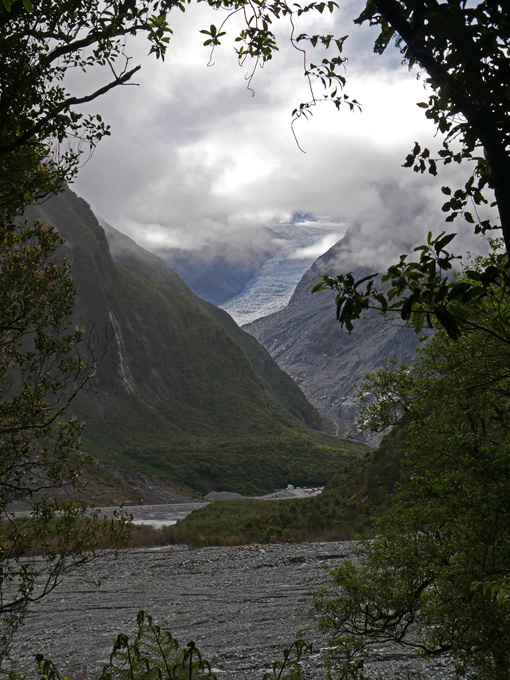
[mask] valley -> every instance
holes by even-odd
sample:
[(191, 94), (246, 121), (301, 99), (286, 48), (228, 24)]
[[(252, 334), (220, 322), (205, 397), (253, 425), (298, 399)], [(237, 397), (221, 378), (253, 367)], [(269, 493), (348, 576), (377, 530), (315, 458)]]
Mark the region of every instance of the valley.
[[(174, 494), (203, 495), (212, 491), (233, 491), (246, 495), (260, 495), (289, 484), (297, 486), (322, 486), (340, 465), (365, 454), (366, 448), (356, 442), (337, 439), (335, 424), (311, 405), (295, 382), (282, 370), (255, 338), (238, 327), (227, 313), (195, 295), (165, 263), (107, 224), (102, 228), (88, 205), (69, 190), (29, 213), (55, 225), (66, 240), (62, 253), (72, 260), (77, 296), (74, 323), (88, 329), (82, 355), (91, 364), (91, 379), (73, 401), (73, 413), (86, 424), (82, 440), (82, 449), (103, 463), (85, 474), (103, 488), (90, 500), (105, 505), (104, 491), (111, 490), (113, 505), (124, 499), (137, 502), (137, 495), (129, 491), (129, 475), (115, 473), (115, 469), (164, 481)], [(146, 493), (138, 494), (138, 502), (151, 500)]]
[[(2, 67), (0, 77), (0, 674), (9, 680), (394, 680), (509, 680), (510, 658), (510, 113), (510, 20), (506, 2), (370, 0), (361, 3), (211, 2), (43, 2), (4, 0), (0, 6)], [(292, 648), (306, 652), (302, 664), (293, 663)]]
[[(335, 423), (329, 431), (337, 436), (351, 436), (377, 446), (379, 439), (369, 434), (361, 434), (355, 426), (359, 402), (359, 386), (365, 375), (379, 369), (386, 360), (409, 363), (419, 340), (412, 330), (391, 319), (384, 319), (373, 312), (361, 320), (350, 334), (336, 322), (334, 296), (330, 293), (311, 294), (321, 275), (352, 270), (357, 278), (369, 273), (365, 260), (364, 234), (353, 225), (296, 214), (289, 224), (272, 225), (271, 230), (280, 240), (270, 239), (273, 249), (267, 248), (263, 260), (257, 259), (248, 243), (244, 262), (251, 261), (250, 270), (239, 269), (236, 280), (241, 291), (230, 296), (222, 295), (219, 305), (232, 316), (235, 321), (258, 340), (280, 367), (293, 379), (316, 409)], [(176, 261), (182, 275), (197, 294), (203, 295), (206, 289), (201, 276), (207, 279), (209, 297), (222, 289), (232, 272), (213, 257), (199, 261), (196, 252), (180, 253)], [(411, 245), (403, 243), (399, 246), (404, 250)], [(173, 259), (167, 254), (167, 261), (172, 265)]]
[(379, 438), (361, 434), (355, 425), (360, 401), (360, 386), (366, 374), (378, 370), (387, 359), (406, 364), (410, 362), (419, 343), (418, 337), (411, 328), (405, 327), (395, 319), (382, 317), (372, 311), (356, 324), (351, 334), (337, 322), (334, 297), (331, 292), (311, 293), (323, 274), (333, 275), (341, 271), (352, 271), (357, 279), (372, 271), (358, 264), (357, 249), (361, 248), (356, 230), (351, 227), (346, 235), (313, 263), (299, 281), (287, 305), (275, 313), (247, 324), (245, 328), (268, 350), (279, 366), (295, 380), (310, 402), (323, 414), (333, 419), (337, 426), (336, 433), (341, 436), (351, 435), (376, 446)]
[[(359, 235), (352, 229), (315, 261), (312, 256), (345, 229), (345, 225), (297, 215), (291, 224), (275, 226), (262, 262), (251, 262), (258, 275), (246, 283), (244, 291), (221, 303), (238, 321), (256, 319), (241, 329), (226, 311), (197, 296), (165, 262), (105, 222), (100, 225), (87, 204), (69, 190), (39, 207), (41, 217), (57, 226), (66, 240), (64, 253), (73, 260), (73, 275), (78, 291), (75, 322), (89, 329), (87, 353), (100, 357), (95, 375), (73, 403), (74, 413), (86, 423), (82, 447), (100, 461), (94, 473), (85, 472), (92, 487), (85, 499), (100, 504), (166, 502), (165, 494), (202, 496), (212, 491), (231, 491), (254, 497), (290, 483), (297, 486), (322, 486), (340, 466), (366, 455), (360, 440), (375, 446), (379, 438), (361, 434), (356, 428), (359, 382), (389, 359), (408, 363), (418, 342), (414, 332), (372, 314), (360, 322), (351, 335), (337, 325), (332, 295), (310, 293), (322, 273), (334, 273), (345, 259), (355, 267)], [(212, 264), (207, 276), (211, 290), (222, 287), (222, 269)], [(182, 266), (200, 266), (180, 254)], [(356, 275), (365, 273), (358, 265)]]

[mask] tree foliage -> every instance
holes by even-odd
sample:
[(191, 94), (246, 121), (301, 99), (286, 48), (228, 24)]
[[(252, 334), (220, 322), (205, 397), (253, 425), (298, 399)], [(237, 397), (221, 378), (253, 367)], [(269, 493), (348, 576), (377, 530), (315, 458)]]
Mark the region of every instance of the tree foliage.
[[(56, 252), (62, 241), (56, 230), (39, 222), (15, 224), (4, 221), (0, 226), (1, 265), (0, 270), (0, 670), (7, 660), (13, 635), (25, 616), (28, 606), (51, 592), (67, 573), (94, 557), (96, 548), (102, 544), (116, 545), (125, 532), (124, 521), (105, 522), (83, 504), (66, 499), (61, 492), (79, 488), (81, 468), (90, 461), (77, 453), (83, 423), (65, 414), (66, 409), (94, 371), (94, 361), (83, 342), (83, 330), (69, 327), (75, 298), (75, 290), (70, 275), (70, 262), (57, 259)], [(15, 518), (14, 511), (18, 503), (29, 501), (32, 513), (28, 519)]]
[[(442, 4), (434, 0), (369, 0), (356, 22), (360, 24), (366, 22), (378, 27), (379, 33), (374, 45), (374, 52), (381, 54), (395, 41), (409, 67), (416, 66), (424, 71), (432, 92), (427, 101), (419, 104), (445, 138), (437, 156), (417, 142), (403, 164), (417, 172), (436, 175), (440, 164), (469, 164), (471, 171), (468, 181), (461, 188), (441, 187), (446, 199), (443, 208), (447, 224), (461, 218), (479, 234), (501, 228), (507, 252), (510, 252), (510, 113), (510, 63), (508, 57), (510, 45), (510, 19), (504, 2), (456, 0)], [(452, 261), (458, 257), (445, 249), (455, 234), (443, 233), (434, 238), (430, 234), (427, 244), (416, 249), (421, 254), (417, 262), (409, 261), (406, 254), (383, 275), (383, 282), (391, 281), (390, 287), (376, 288), (375, 275), (357, 282), (351, 274), (324, 276), (315, 291), (331, 288), (335, 293), (338, 321), (351, 331), (353, 322), (369, 307), (398, 313), (404, 321), (411, 320), (418, 333), (423, 324), (444, 326), (452, 337), (458, 337), (463, 325), (457, 314), (459, 305), (484, 294), (487, 285), (496, 277), (509, 274), (489, 268), (477, 279), (456, 287), (451, 280)], [(479, 217), (478, 207), (489, 203), (498, 210), (499, 224)]]
[[(420, 105), (445, 138), (437, 158), (417, 142), (403, 165), (436, 176), (439, 164), (468, 163), (473, 171), (463, 188), (442, 187), (446, 223), (462, 218), (480, 234), (501, 228), (506, 251), (498, 251), (465, 267), (462, 277), (452, 275), (454, 260), (461, 258), (448, 250), (455, 233), (429, 234), (426, 244), (415, 249), (419, 256), (415, 262), (404, 255), (382, 277), (382, 287), (374, 274), (357, 281), (351, 273), (323, 277), (315, 290), (333, 289), (339, 322), (349, 330), (368, 308), (399, 316), (420, 332), (425, 325), (441, 329), (423, 346), (411, 368), (391, 365), (368, 380), (361, 390), (372, 395), (360, 412), (363, 426), (379, 431), (398, 426), (404, 433), (403, 466), (408, 480), (379, 524), (375, 539), (360, 543), (357, 561), (348, 561), (332, 571), (330, 584), (314, 596), (312, 614), (329, 640), (330, 673), (336, 678), (370, 678), (367, 663), (374, 645), (387, 642), (410, 648), (427, 657), (449, 655), (455, 666), (455, 678), (506, 679), (510, 665), (508, 635), (510, 616), (509, 399), (509, 354), (510, 326), (508, 253), (510, 249), (509, 193), (510, 170), (509, 63), (509, 15), (502, 2), (369, 0), (358, 20), (380, 27), (374, 50), (381, 53), (395, 40), (408, 64), (425, 70), (433, 94)], [(478, 218), (478, 206), (491, 203), (499, 213), (499, 224)]]
[[(489, 286), (487, 296), (465, 307), (465, 321), (473, 323), (470, 332), (453, 341), (443, 329), (419, 350), (416, 361), (410, 368), (391, 365), (371, 377), (362, 389), (371, 392), (371, 399), (360, 411), (363, 426), (380, 431), (397, 425), (406, 430), (403, 463), (410, 480), (379, 524), (377, 537), (360, 545), (358, 564), (350, 561), (333, 570), (330, 585), (316, 594), (313, 607), (320, 627), (330, 638), (330, 662), (339, 678), (364, 678), (361, 669), (373, 645), (385, 640), (413, 649), (427, 657), (449, 653), (456, 666), (456, 678), (507, 679), (510, 666), (508, 631), (510, 623), (510, 451), (509, 447), (510, 419), (510, 312), (507, 283)], [(482, 271), (495, 262), (475, 262), (474, 273)], [(458, 284), (469, 282), (470, 272)]]
[[(126, 36), (142, 32), (146, 34), (156, 55), (163, 56), (168, 39), (169, 28), (164, 15), (159, 16), (159, 6), (169, 4), (156, 2), (100, 2), (93, 0), (78, 3), (73, 1), (55, 3), (47, 0), (33, 4), (14, 0), (3, 2), (0, 8), (0, 53), (3, 57), (0, 79), (0, 156), (1, 170), (9, 191), (2, 191), (2, 199), (9, 198), (9, 205), (21, 211), (27, 203), (44, 197), (62, 188), (76, 173), (80, 156), (84, 148), (93, 148), (103, 136), (109, 134), (109, 129), (99, 116), (88, 116), (77, 111), (75, 107), (93, 100), (115, 87), (127, 83), (140, 67), (129, 68), (129, 60), (124, 51)], [(66, 75), (71, 71), (87, 72), (98, 66), (102, 67), (104, 82), (100, 87), (89, 86), (86, 93), (78, 96), (70, 93), (65, 82)]]
[[(510, 99), (510, 65), (508, 59), (510, 20), (505, 3), (486, 0), (471, 2), (464, 0), (442, 3), (432, 0), (407, 1), (391, 0), (368, 0), (366, 7), (358, 19), (358, 23), (368, 22), (380, 28), (373, 50), (381, 54), (394, 39), (409, 67), (417, 65), (428, 74), (427, 81), (433, 91), (428, 101), (420, 104), (426, 114), (446, 136), (438, 159), (443, 163), (470, 161), (474, 164), (472, 175), (463, 189), (454, 193), (443, 208), (449, 215), (446, 221), (452, 221), (461, 213), (472, 224), (477, 216), (463, 210), (469, 200), (476, 206), (487, 201), (483, 194), (486, 186), (493, 190), (500, 217), (506, 248), (510, 251), (510, 200), (507, 189), (510, 176), (510, 117), (508, 103)], [(405, 163), (419, 172), (428, 171), (436, 175), (437, 165), (429, 150), (416, 145)], [(477, 226), (483, 231), (491, 227), (488, 222)]]
[[(111, 133), (109, 127), (100, 115), (84, 115), (79, 108), (117, 87), (131, 83), (141, 65), (132, 66), (127, 43), (135, 36), (145, 35), (149, 44), (149, 52), (164, 60), (172, 35), (170, 20), (172, 12), (185, 10), (191, 0), (98, 1), (78, 2), (71, 0), (56, 3), (49, 0), (34, 3), (17, 0), (5, 0), (0, 5), (0, 53), (3, 59), (0, 74), (0, 169), (4, 184), (1, 194), (20, 210), (28, 202), (48, 195), (74, 178), (82, 152), (93, 149), (102, 137)], [(307, 79), (318, 78), (325, 89), (323, 96), (334, 101), (338, 107), (343, 101), (353, 108), (357, 103), (340, 92), (344, 78), (339, 67), (345, 62), (341, 54), (345, 38), (337, 38), (332, 35), (295, 35), (294, 19), (309, 12), (333, 12), (337, 3), (316, 1), (290, 5), (284, 0), (206, 0), (212, 8), (223, 13), (221, 27), (212, 26), (201, 31), (206, 35), (205, 46), (215, 49), (226, 32), (222, 29), (233, 15), (240, 14), (246, 20), (236, 39), (238, 61), (249, 68), (249, 83), (258, 65), (270, 60), (279, 49), (273, 25), (281, 19), (288, 21), (290, 42), (295, 46), (306, 44), (311, 48), (322, 47), (320, 64), (305, 62), (304, 72)], [(295, 111), (296, 115), (303, 115), (316, 100), (302, 104)], [(81, 94), (74, 94), (69, 88), (69, 73), (74, 73), (74, 88)], [(82, 76), (76, 85), (76, 73)], [(326, 54), (330, 47), (335, 52)], [(102, 83), (98, 85), (98, 72)]]
[(352, 273), (343, 274), (336, 276), (324, 275), (312, 292), (317, 292), (330, 288), (335, 292), (336, 318), (350, 332), (354, 326), (354, 321), (370, 309), (375, 309), (384, 315), (394, 315), (411, 324), (417, 334), (425, 327), (430, 328), (440, 325), (453, 340), (476, 325), (475, 321), (467, 312), (466, 306), (474, 299), (484, 297), (492, 285), (507, 285), (510, 281), (507, 264), (508, 256), (506, 252), (494, 253), (483, 271), (470, 270), (468, 278), (460, 282), (452, 276), (454, 260), (462, 258), (447, 251), (446, 247), (456, 235), (441, 233), (435, 239), (430, 231), (425, 244), (414, 249), (420, 253), (418, 261), (408, 261), (408, 254), (401, 255), (399, 262), (389, 267), (386, 273), (381, 276), (381, 287), (376, 284), (378, 274), (372, 274), (356, 280)]

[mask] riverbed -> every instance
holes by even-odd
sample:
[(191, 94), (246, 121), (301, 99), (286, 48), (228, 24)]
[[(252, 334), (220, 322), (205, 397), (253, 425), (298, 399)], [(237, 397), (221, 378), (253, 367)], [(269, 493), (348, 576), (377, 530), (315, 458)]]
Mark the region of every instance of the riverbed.
[[(210, 661), (219, 680), (261, 680), (273, 661), (281, 657), (283, 648), (292, 642), (297, 631), (303, 629), (307, 638), (315, 642), (316, 651), (310, 662), (320, 678), (320, 651), (324, 644), (317, 637), (307, 616), (309, 590), (325, 582), (327, 575), (325, 569), (352, 555), (352, 544), (347, 542), (291, 545), (257, 545), (222, 548), (189, 549), (184, 546), (169, 546), (152, 549), (125, 550), (116, 560), (102, 557), (73, 576), (33, 609), (18, 639), (17, 655), (23, 668), (30, 666), (35, 653), (43, 653), (54, 661), (71, 680), (96, 679), (107, 661), (117, 634), (123, 632), (131, 636), (135, 633), (137, 612), (142, 608), (152, 615), (156, 623), (172, 632), (182, 644), (195, 640), (204, 657)], [(446, 680), (449, 676), (441, 662), (430, 666), (397, 650), (381, 649), (376, 655), (373, 666), (375, 680)]]

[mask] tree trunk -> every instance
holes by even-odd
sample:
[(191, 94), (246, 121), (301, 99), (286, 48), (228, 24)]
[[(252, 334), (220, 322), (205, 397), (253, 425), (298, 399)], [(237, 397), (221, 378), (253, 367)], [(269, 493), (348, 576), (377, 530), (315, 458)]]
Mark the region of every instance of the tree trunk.
[(510, 160), (507, 150), (505, 132), (500, 133), (498, 124), (491, 119), (490, 112), (483, 104), (483, 100), (474, 103), (470, 95), (449, 72), (444, 64), (436, 57), (431, 49), (418, 33), (405, 14), (401, 5), (395, 0), (373, 0), (373, 4), (384, 19), (399, 35), (407, 45), (408, 53), (429, 75), (438, 90), (445, 88), (456, 112), (460, 112), (484, 148), (491, 170), (490, 185), (494, 191), (506, 248), (510, 255)]

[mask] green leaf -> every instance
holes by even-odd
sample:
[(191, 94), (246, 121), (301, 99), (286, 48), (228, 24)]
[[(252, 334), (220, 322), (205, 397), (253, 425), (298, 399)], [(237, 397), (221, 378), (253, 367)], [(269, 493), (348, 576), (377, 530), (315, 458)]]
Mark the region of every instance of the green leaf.
[(326, 282), (322, 281), (318, 283), (313, 287), (311, 292), (314, 293), (326, 290), (328, 288), (328, 284)]
[(453, 315), (445, 308), (440, 306), (435, 306), (433, 312), (437, 318), (440, 323), (446, 331), (448, 335), (451, 339), (456, 340), (460, 338), (461, 332), (458, 323)]
[(423, 328), (425, 317), (425, 313), (422, 311), (414, 311), (412, 315), (412, 322), (414, 330), (417, 334), (421, 332)]
[(456, 237), (456, 233), (452, 233), (442, 236), (441, 234), (434, 243), (434, 247), (437, 254), (441, 251)]

